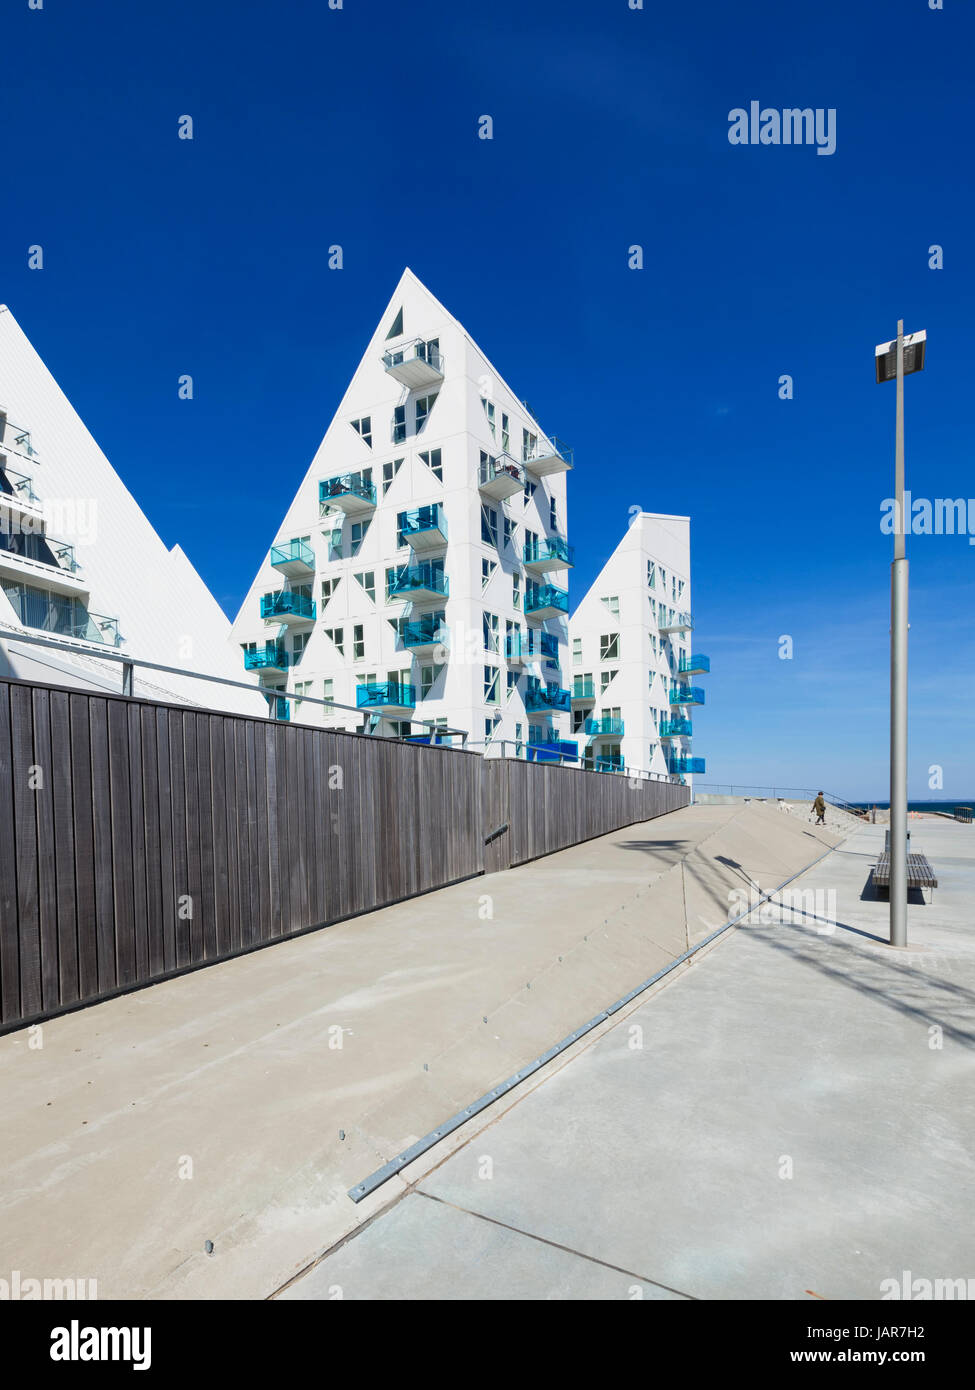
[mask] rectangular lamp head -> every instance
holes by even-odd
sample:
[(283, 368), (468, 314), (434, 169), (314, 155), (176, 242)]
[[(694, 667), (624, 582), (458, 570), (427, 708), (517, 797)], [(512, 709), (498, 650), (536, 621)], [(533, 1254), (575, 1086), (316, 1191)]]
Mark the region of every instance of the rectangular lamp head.
[[(904, 375), (923, 370), (924, 365), (926, 341), (926, 331), (921, 331), (904, 335), (903, 362)], [(875, 350), (876, 379), (879, 384), (896, 378), (896, 357), (897, 339), (878, 345)]]

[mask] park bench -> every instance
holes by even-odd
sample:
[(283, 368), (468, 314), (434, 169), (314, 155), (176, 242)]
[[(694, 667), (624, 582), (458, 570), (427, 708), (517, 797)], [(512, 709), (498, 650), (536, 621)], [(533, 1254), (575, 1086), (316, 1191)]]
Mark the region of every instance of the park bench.
[[(924, 854), (916, 853), (907, 853), (907, 885), (909, 889), (914, 888), (921, 890), (928, 888), (932, 890), (931, 900), (933, 901), (933, 891), (939, 884), (932, 867)], [(886, 849), (872, 869), (872, 880), (875, 887), (890, 890), (890, 854)]]

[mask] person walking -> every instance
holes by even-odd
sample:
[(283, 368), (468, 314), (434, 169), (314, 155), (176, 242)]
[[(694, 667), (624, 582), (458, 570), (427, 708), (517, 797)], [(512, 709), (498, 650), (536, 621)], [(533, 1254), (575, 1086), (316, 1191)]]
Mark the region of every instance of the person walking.
[(816, 822), (817, 825), (825, 825), (825, 817), (826, 805), (822, 791), (819, 791), (813, 804), (812, 809), (818, 818)]

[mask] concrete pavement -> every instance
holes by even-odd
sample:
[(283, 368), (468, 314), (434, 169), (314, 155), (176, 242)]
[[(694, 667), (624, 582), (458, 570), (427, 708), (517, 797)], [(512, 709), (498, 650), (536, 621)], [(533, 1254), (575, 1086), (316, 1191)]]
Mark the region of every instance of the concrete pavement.
[(907, 951), (886, 946), (888, 906), (868, 888), (869, 867), (883, 846), (883, 827), (863, 828), (793, 885), (804, 892), (798, 915), (760, 908), (689, 968), (663, 985), (483, 1121), (412, 1167), (410, 1192), (280, 1293), (287, 1299), (591, 1299), (595, 1298), (878, 1299), (913, 1279), (975, 1280), (975, 1162), (975, 829), (938, 820), (912, 822), (912, 846), (928, 855), (941, 880), (932, 905), (911, 901)]

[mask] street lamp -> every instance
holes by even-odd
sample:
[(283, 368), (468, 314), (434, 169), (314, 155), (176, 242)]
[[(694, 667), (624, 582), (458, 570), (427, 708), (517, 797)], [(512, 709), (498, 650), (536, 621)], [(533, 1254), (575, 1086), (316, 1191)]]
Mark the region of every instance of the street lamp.
[(890, 710), (890, 868), (889, 890), (891, 946), (907, 946), (907, 675), (908, 653), (908, 562), (906, 556), (906, 520), (904, 516), (904, 375), (923, 370), (926, 344), (926, 331), (905, 335), (899, 320), (896, 339), (875, 348), (876, 378), (878, 384), (896, 379), (895, 504), (894, 557), (891, 568)]

